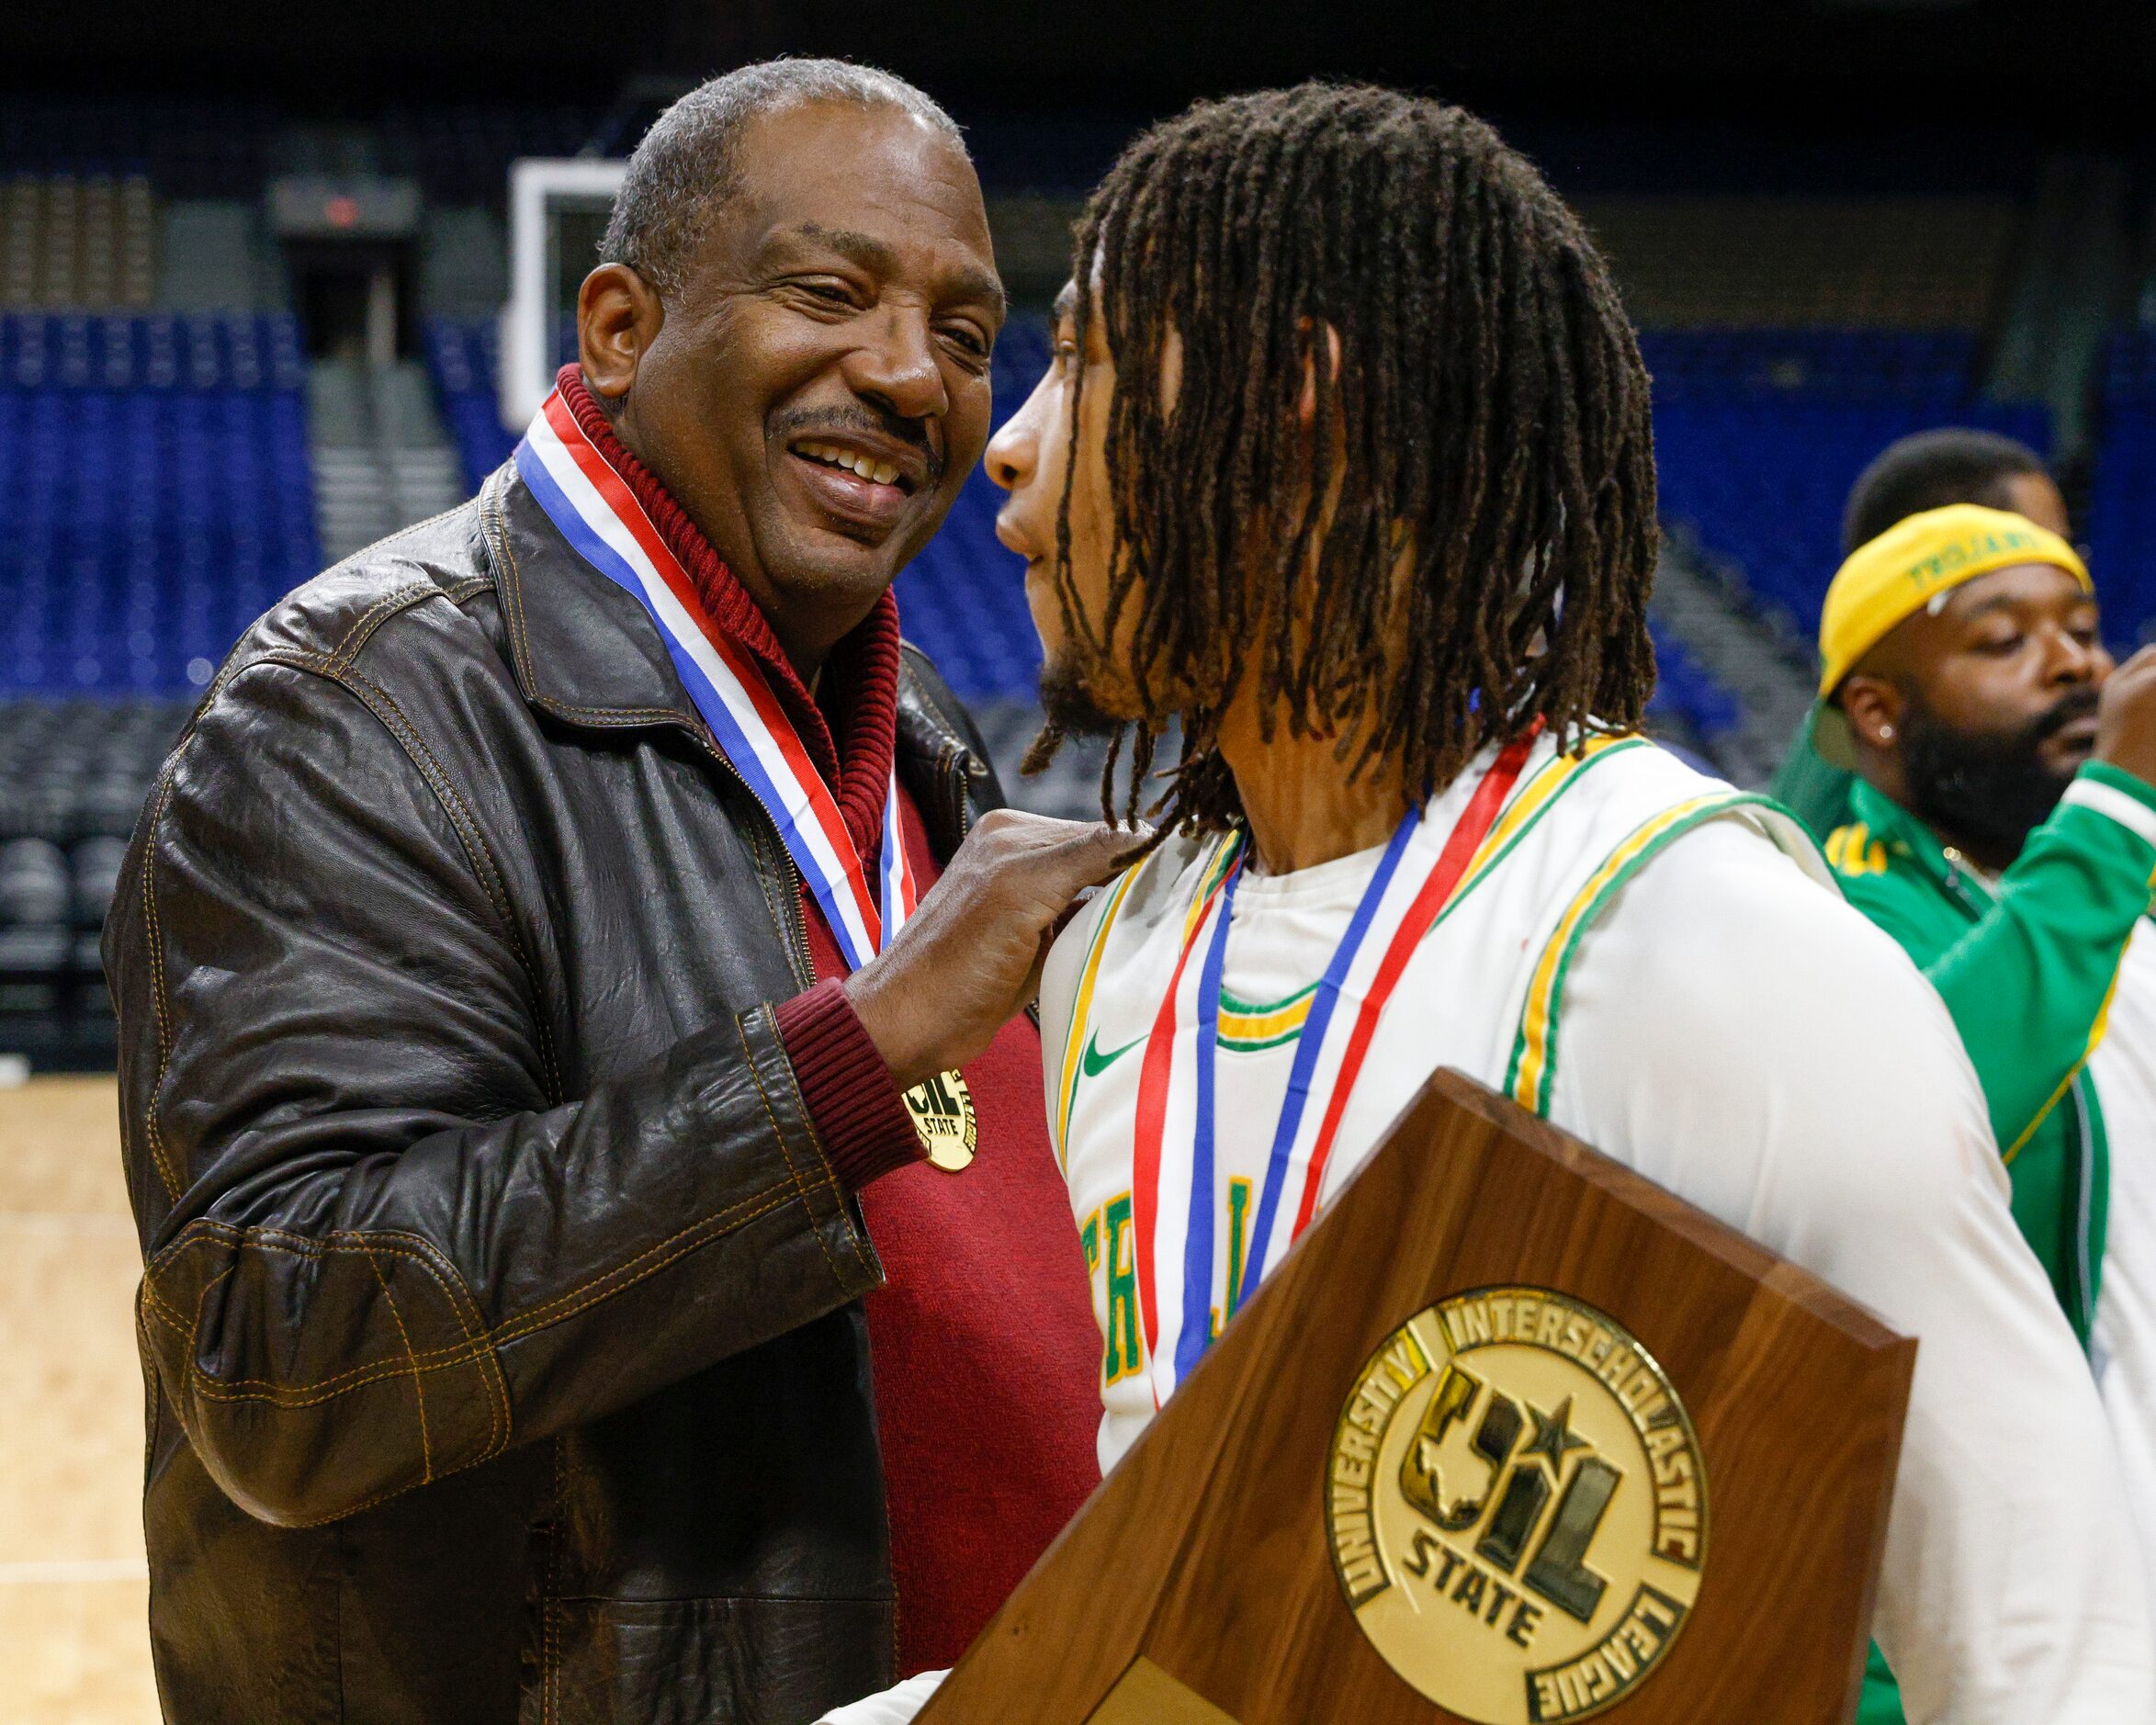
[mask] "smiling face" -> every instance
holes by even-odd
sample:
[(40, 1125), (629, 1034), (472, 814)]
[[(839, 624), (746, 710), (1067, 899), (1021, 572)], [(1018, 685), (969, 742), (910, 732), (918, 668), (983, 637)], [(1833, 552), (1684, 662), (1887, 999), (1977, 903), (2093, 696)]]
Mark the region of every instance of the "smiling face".
[(626, 265), (605, 265), (587, 278), (580, 301), (580, 355), (587, 382), (616, 412), (622, 440), (659, 478), (764, 611), (790, 656), (807, 670), (855, 625), (939, 527), (987, 440), (990, 411), (989, 358), (1004, 311), (979, 186), (961, 145), (929, 121), (897, 108), (807, 100), (751, 118), (734, 147), (734, 190), (719, 201), (677, 288), (661, 299)]

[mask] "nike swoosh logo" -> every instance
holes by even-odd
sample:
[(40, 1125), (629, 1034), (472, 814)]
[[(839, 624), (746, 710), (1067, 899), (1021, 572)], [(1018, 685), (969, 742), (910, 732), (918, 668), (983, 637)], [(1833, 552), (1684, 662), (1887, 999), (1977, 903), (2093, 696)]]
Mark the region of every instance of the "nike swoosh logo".
[(1117, 1059), (1146, 1041), (1147, 1037), (1142, 1036), (1103, 1055), (1098, 1049), (1098, 1033), (1097, 1029), (1085, 1049), (1081, 1051), (1081, 1069), (1087, 1078), (1096, 1077)]

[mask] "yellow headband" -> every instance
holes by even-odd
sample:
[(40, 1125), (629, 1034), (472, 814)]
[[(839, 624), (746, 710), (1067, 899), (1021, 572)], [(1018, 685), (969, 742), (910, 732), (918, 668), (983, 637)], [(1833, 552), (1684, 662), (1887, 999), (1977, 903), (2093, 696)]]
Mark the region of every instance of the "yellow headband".
[(2017, 514), (1962, 502), (1911, 515), (1851, 553), (1834, 578), (1825, 597), (1819, 631), (1821, 662), (1820, 696), (1829, 696), (1866, 653), (1934, 597), (1975, 578), (2003, 569), (2030, 564), (2052, 565), (2072, 575), (2085, 592), (2094, 592), (2082, 558), (2060, 536)]

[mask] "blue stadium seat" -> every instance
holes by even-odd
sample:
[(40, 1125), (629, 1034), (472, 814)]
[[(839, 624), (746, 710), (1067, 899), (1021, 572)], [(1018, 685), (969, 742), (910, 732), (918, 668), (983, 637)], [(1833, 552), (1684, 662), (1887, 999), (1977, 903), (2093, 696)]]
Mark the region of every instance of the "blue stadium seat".
[(2047, 452), (2050, 440), (2048, 414), (2039, 406), (1980, 402), (1973, 396), (1974, 340), (1964, 332), (1817, 331), (1651, 332), (1642, 343), (1655, 381), (1654, 415), (1662, 517), (1710, 554), (1736, 564), (1755, 598), (1784, 610), (1800, 633), (1812, 631), (1827, 582), (1840, 561), (1839, 518), (1848, 488), (1864, 466), (1889, 443), (1913, 431), (1949, 422), (1999, 430)]
[(1969, 400), (1974, 365), (1974, 336), (1963, 331), (1787, 330), (1688, 330), (1642, 333), (1641, 349), (1654, 378), (1657, 402), (1767, 400), (1795, 402), (1922, 406), (1946, 412)]
[(1659, 674), (1656, 689), (1648, 707), (1650, 720), (1673, 716), (1699, 738), (1711, 739), (1734, 730), (1741, 717), (1738, 699), (1695, 660), (1681, 639), (1651, 625)]
[[(425, 320), (423, 334), (424, 360), (436, 391), (444, 420), (457, 448), (468, 485), (473, 490), (511, 455), (520, 434), (502, 426), (499, 411), (500, 337), (496, 321), (436, 316)], [(574, 320), (565, 318), (556, 338), (558, 362), (567, 363), (577, 355)]]
[(502, 425), (498, 403), (499, 332), (491, 320), (462, 320), (438, 316), (426, 319), (423, 333), (424, 358), (438, 397), (444, 421), (457, 448), (468, 485), (475, 491), (482, 480), (509, 457), (517, 437)]
[(118, 317), (12, 315), (0, 320), (0, 459), (13, 478), (0, 502), (0, 695), (170, 694), (198, 684), (252, 618), (317, 569), (302, 364), (291, 319), (258, 315)]
[(2085, 524), (2092, 570), (2115, 633), (2123, 640), (2148, 639), (2156, 622), (2156, 331), (2125, 331), (2115, 335), (2108, 345), (2104, 372), (2104, 403)]

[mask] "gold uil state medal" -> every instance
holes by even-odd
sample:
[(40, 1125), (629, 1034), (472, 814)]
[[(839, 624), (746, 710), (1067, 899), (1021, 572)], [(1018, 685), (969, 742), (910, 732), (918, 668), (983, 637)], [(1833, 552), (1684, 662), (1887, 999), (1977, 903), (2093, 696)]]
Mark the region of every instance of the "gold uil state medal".
[(1360, 1371), (1336, 1430), (1326, 1488), (1329, 1545), (1345, 1600), (1377, 1652), (1406, 1683), (1450, 1713), (1482, 1725), (1525, 1725), (1586, 1719), (1615, 1705), (1650, 1677), (1681, 1632), (1699, 1590), (1707, 1548), (1709, 1489), (1696, 1436), (1673, 1386), (1647, 1350), (1614, 1320), (1583, 1302), (1539, 1287), (1495, 1287), (1465, 1292), (1422, 1311), (1395, 1331)]
[(944, 1172), (956, 1174), (970, 1165), (976, 1152), (977, 1126), (975, 1106), (965, 1081), (956, 1069), (949, 1069), (904, 1092), (904, 1100), (931, 1163)]

